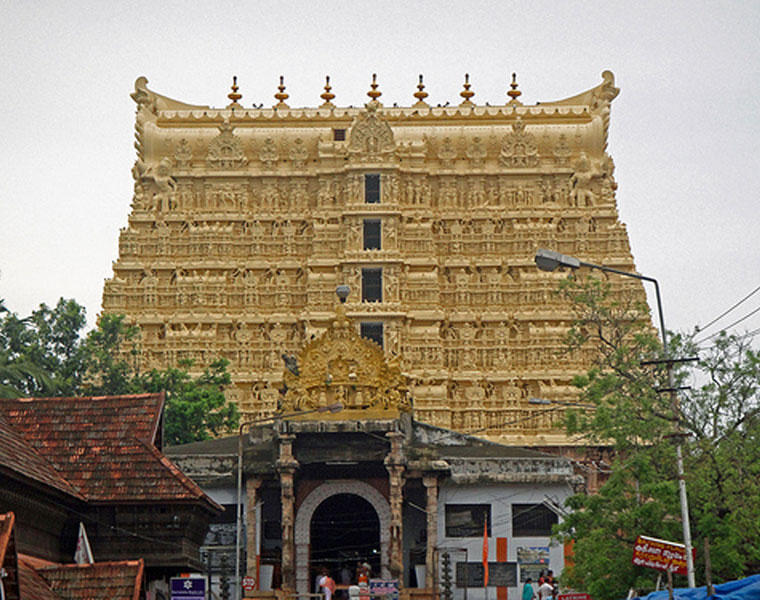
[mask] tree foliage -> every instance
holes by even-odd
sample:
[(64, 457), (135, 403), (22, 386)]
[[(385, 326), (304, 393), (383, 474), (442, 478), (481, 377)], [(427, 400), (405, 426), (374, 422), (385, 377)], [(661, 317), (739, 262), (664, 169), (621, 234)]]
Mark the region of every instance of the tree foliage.
[[(670, 386), (665, 367), (641, 363), (664, 358), (663, 348), (651, 324), (647, 308), (630, 296), (610, 293), (609, 284), (593, 277), (582, 281), (572, 277), (563, 282), (560, 292), (576, 310), (576, 321), (568, 336), (568, 351), (590, 346), (595, 349), (595, 362), (587, 374), (575, 378), (582, 403), (595, 406), (593, 410), (570, 410), (565, 420), (569, 434), (584, 436), (590, 446), (610, 446), (614, 451), (614, 462), (603, 470), (608, 478), (597, 494), (578, 493), (567, 501), (572, 512), (558, 529), (558, 537), (574, 541), (575, 564), (565, 570), (565, 582), (601, 600), (624, 597), (629, 589), (654, 590), (658, 572), (631, 565), (633, 544), (638, 534), (678, 541), (682, 539), (675, 453), (675, 444), (682, 443), (690, 509), (693, 544), (697, 550), (697, 580), (701, 580), (704, 564), (702, 549), (705, 538), (710, 540), (713, 579), (720, 582), (757, 572), (760, 567), (760, 409), (758, 353), (741, 337), (722, 334), (712, 347), (701, 353), (688, 336), (672, 336), (668, 345), (668, 357), (698, 356), (696, 384), (675, 403), (671, 394), (658, 391)], [(680, 386), (689, 375), (684, 368), (674, 370), (673, 383)]]
[(230, 381), (225, 358), (215, 361), (196, 377), (191, 376), (192, 362), (186, 361), (176, 367), (141, 372), (138, 367), (140, 355), (138, 328), (127, 324), (123, 315), (105, 314), (98, 320), (97, 327), (85, 335), (83, 331), (86, 321), (84, 308), (73, 300), (61, 299), (53, 309), (43, 304), (28, 317), (22, 319), (10, 312), (0, 303), (0, 397), (108, 395), (167, 391), (164, 430), (164, 439), (169, 445), (203, 440), (236, 428), (238, 421), (237, 407), (225, 401), (224, 390)]

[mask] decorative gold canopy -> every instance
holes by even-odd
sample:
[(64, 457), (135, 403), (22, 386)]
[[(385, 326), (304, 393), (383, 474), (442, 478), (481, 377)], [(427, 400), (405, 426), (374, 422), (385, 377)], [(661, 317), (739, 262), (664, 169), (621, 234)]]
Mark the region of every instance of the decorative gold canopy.
[[(344, 408), (339, 414), (341, 419), (352, 418), (394, 418), (402, 412), (409, 412), (411, 407), (406, 376), (402, 375), (398, 358), (387, 359), (382, 349), (375, 343), (360, 336), (347, 318), (345, 306), (339, 305), (336, 310), (336, 317), (322, 335), (306, 344), (294, 363), (291, 359), (286, 360), (289, 364), (284, 373), (284, 379), (287, 389), (282, 408), (286, 411), (307, 410), (326, 406), (340, 401)], [(351, 415), (357, 411), (361, 415)], [(325, 418), (321, 413), (317, 418)]]

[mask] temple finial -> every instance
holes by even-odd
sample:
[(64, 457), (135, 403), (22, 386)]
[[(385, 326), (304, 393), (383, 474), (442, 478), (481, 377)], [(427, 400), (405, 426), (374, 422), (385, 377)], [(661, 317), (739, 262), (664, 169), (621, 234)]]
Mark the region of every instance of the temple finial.
[(238, 101), (242, 98), (242, 94), (238, 93), (237, 76), (233, 76), (233, 82), (231, 88), (232, 92), (228, 94), (228, 98), (232, 101), (227, 108), (242, 108)]
[(419, 76), (419, 82), (417, 86), (418, 91), (413, 94), (414, 97), (417, 98), (417, 102), (412, 106), (417, 107), (428, 107), (429, 105), (425, 102), (425, 98), (430, 94), (424, 91), (423, 76), (421, 73)]
[(372, 76), (371, 90), (366, 93), (371, 99), (372, 102), (378, 102), (379, 104), (378, 98), (383, 94), (377, 89), (378, 85), (376, 81), (377, 76), (374, 72)]
[(325, 91), (319, 96), (325, 101), (321, 106), (327, 108), (334, 107), (332, 100), (336, 97), (332, 92), (331, 94), (330, 78), (328, 74), (326, 77), (326, 82), (324, 88)]
[(511, 89), (506, 93), (511, 99), (509, 104), (522, 104), (518, 99), (522, 92), (517, 89), (518, 85), (516, 79), (516, 73), (512, 73), (512, 81), (510, 85)]
[(289, 106), (284, 102), (289, 98), (289, 94), (285, 93), (286, 86), (284, 84), (284, 77), (281, 75), (279, 79), (278, 93), (274, 94), (274, 98), (278, 100), (278, 103), (273, 108), (289, 108)]
[(471, 86), (469, 82), (469, 74), (465, 74), (465, 81), (463, 85), (464, 89), (460, 92), (460, 96), (465, 99), (460, 103), (460, 106), (472, 106), (475, 104), (470, 100), (476, 93), (470, 90)]

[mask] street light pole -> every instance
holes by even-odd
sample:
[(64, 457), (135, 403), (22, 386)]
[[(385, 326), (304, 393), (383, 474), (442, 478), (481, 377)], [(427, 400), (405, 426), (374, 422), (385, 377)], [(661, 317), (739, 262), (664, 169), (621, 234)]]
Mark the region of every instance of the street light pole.
[(311, 409), (282, 414), (276, 414), (266, 417), (252, 420), (241, 423), (239, 427), (238, 440), (237, 473), (236, 539), (236, 567), (235, 576), (236, 600), (241, 600), (241, 545), (242, 523), (242, 494), (243, 472), (244, 429), (259, 424), (284, 420), (295, 417), (309, 414), (330, 412), (335, 413), (343, 409), (342, 403), (337, 402), (329, 405)]
[(665, 361), (667, 366), (668, 386), (671, 396), (671, 406), (676, 418), (677, 439), (676, 452), (680, 502), (686, 560), (688, 585), (692, 588), (696, 587), (694, 565), (692, 551), (692, 545), (687, 495), (682, 454), (682, 443), (680, 433), (680, 408), (673, 380), (673, 363), (670, 359), (659, 285), (656, 279), (642, 275), (584, 261), (577, 258), (546, 249), (539, 249), (535, 256), (535, 262), (538, 268), (545, 271), (553, 271), (561, 266), (576, 269), (582, 266), (654, 283)]

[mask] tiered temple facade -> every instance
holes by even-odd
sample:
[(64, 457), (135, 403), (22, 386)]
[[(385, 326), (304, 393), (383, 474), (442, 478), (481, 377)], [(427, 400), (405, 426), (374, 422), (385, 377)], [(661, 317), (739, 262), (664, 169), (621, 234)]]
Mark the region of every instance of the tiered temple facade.
[[(281, 402), (283, 355), (293, 355), (326, 327), (333, 313), (336, 285), (351, 286), (345, 309), (354, 327), (382, 345), (387, 355), (397, 357), (410, 382), (416, 420), (519, 445), (552, 446), (570, 443), (556, 424), (562, 412), (530, 403), (531, 397), (563, 403), (575, 399), (570, 379), (588, 368), (591, 350), (565, 354), (563, 338), (574, 315), (554, 293), (563, 274), (538, 272), (533, 261), (536, 248), (545, 247), (624, 270), (634, 270), (627, 231), (617, 215), (613, 159), (606, 153), (610, 106), (617, 93), (612, 73), (604, 71), (600, 85), (565, 100), (523, 106), (514, 79), (506, 105), (477, 105), (467, 81), (459, 106), (429, 106), (421, 80), (411, 107), (383, 106), (374, 78), (366, 106), (338, 107), (327, 84), (318, 108), (290, 108), (282, 85), (272, 108), (244, 108), (235, 85), (227, 107), (218, 109), (182, 103), (148, 90), (146, 78), (137, 79), (132, 97), (137, 103), (135, 185), (128, 225), (121, 233), (113, 277), (105, 282), (103, 311), (123, 314), (141, 327), (142, 368), (163, 367), (190, 358), (198, 370), (220, 356), (229, 359), (234, 384), (229, 394), (247, 419), (270, 415)], [(643, 294), (638, 282), (615, 281), (613, 285)]]

